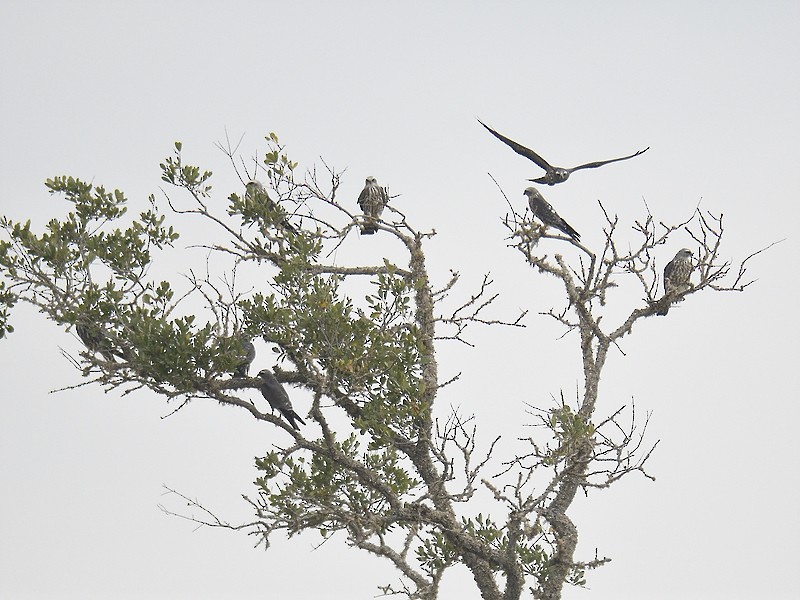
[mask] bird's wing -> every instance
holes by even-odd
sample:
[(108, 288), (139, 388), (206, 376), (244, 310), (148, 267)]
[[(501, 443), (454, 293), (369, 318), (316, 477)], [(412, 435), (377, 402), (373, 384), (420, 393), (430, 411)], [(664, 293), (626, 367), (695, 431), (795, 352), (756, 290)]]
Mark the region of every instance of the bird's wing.
[(565, 233), (577, 242), (580, 242), (580, 235), (570, 224), (566, 222), (563, 218), (559, 217), (560, 223), (559, 229)]
[(385, 188), (373, 183), (365, 186), (358, 198), (358, 205), (367, 216), (375, 217), (379, 217), (389, 200), (388, 193)]
[(666, 265), (664, 272), (664, 288), (665, 294), (672, 294), (679, 288), (681, 281), (681, 262), (677, 255)]
[(678, 265), (676, 265), (675, 272), (675, 278), (679, 280), (680, 283), (685, 283), (689, 281), (691, 275), (692, 269), (692, 264), (691, 259), (681, 258)]
[(241, 344), (241, 348), (243, 352), (241, 358), (242, 358), (242, 362), (248, 364), (248, 365), (254, 361), (256, 354), (255, 347), (251, 341), (247, 340), (243, 340)]
[(292, 409), (288, 410), (280, 410), (281, 413), (293, 429), (299, 430), (297, 423), (298, 422), (304, 425), (306, 424), (304, 420)]
[(388, 203), (389, 198), (387, 188), (379, 186), (376, 192), (376, 205), (374, 211), (374, 217), (380, 217)]
[(547, 171), (551, 171), (555, 169), (545, 160), (535, 152), (508, 138), (497, 132), (479, 120), (479, 123), (482, 125), (497, 138), (511, 148), (517, 153), (527, 158), (539, 166)]
[(531, 202), (531, 208), (534, 213), (542, 222), (559, 230), (573, 238), (576, 242), (580, 240), (580, 234), (563, 219), (544, 198), (540, 196)]
[(649, 146), (643, 150), (638, 151), (635, 153), (628, 156), (607, 160), (588, 163), (571, 168), (566, 170), (570, 173), (579, 170), (584, 169), (595, 168), (611, 163), (620, 161), (627, 160), (640, 155), (649, 150)]
[(664, 277), (665, 281), (671, 278), (676, 266), (677, 261), (677, 257), (671, 260), (665, 267), (664, 272)]
[(291, 410), (292, 406), (287, 393), (281, 384), (273, 377), (262, 377), (262, 391), (269, 401), (272, 406), (277, 409), (287, 409)]
[(278, 222), (283, 228), (292, 233), (298, 233), (297, 228), (292, 225), (288, 219), (288, 215), (287, 211), (270, 197), (265, 187), (260, 182), (253, 180), (248, 183), (246, 187), (246, 195), (255, 200), (263, 202), (267, 209), (276, 213), (281, 218)]
[(533, 211), (538, 218), (548, 225), (556, 225), (563, 221), (550, 204), (544, 198), (540, 197), (533, 202)]
[(372, 203), (371, 200), (371, 185), (367, 184), (362, 190), (358, 198), (357, 202), (362, 211), (367, 212)]

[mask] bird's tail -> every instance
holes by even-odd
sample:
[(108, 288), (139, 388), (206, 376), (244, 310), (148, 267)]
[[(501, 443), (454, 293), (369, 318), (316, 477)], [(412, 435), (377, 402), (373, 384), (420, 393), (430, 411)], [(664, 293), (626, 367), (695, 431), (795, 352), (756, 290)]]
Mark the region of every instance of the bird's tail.
[(371, 220), (366, 220), (362, 225), (361, 230), (361, 234), (366, 235), (370, 235), (375, 234), (378, 230), (377, 224)]
[(661, 299), (656, 302), (656, 305), (660, 305), (656, 313), (655, 314), (659, 316), (666, 316), (668, 313), (672, 302), (670, 297), (666, 293)]
[(282, 413), (294, 430), (299, 430), (297, 423), (298, 422), (303, 425), (306, 425), (305, 421), (293, 410), (290, 409)]
[(294, 234), (298, 233), (298, 232), (297, 228), (292, 225), (289, 221), (288, 218), (283, 218), (280, 223), (281, 227), (285, 229), (287, 231)]
[(567, 222), (562, 220), (564, 228), (564, 232), (577, 242), (580, 242), (580, 234), (571, 226)]

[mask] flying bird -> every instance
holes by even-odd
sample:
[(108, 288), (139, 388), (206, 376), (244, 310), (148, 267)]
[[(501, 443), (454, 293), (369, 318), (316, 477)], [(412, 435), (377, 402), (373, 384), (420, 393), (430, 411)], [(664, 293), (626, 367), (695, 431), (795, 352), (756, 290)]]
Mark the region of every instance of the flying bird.
[(256, 354), (255, 347), (251, 341), (240, 336), (234, 336), (234, 340), (239, 344), (235, 348), (239, 361), (236, 366), (233, 375), (234, 378), (245, 378), (248, 376), (249, 368), (255, 358)]
[(580, 234), (555, 212), (552, 206), (548, 203), (537, 189), (531, 186), (526, 189), (524, 193), (528, 198), (529, 206), (533, 214), (541, 220), (546, 225), (556, 228), (570, 237), (578, 243), (580, 240)]
[(286, 211), (272, 200), (263, 184), (255, 180), (251, 180), (246, 185), (246, 190), (245, 197), (253, 202), (262, 203), (266, 210), (275, 214), (277, 220), (281, 227), (292, 233), (297, 233), (297, 229), (289, 222)]
[(257, 374), (263, 382), (259, 389), (264, 397), (268, 402), (273, 410), (278, 410), (294, 429), (298, 431), (297, 421), (305, 426), (305, 423), (293, 409), (288, 394), (280, 383), (269, 369), (264, 369)]
[(537, 179), (528, 179), (531, 181), (552, 186), (565, 181), (569, 178), (570, 174), (577, 170), (595, 168), (611, 163), (626, 160), (640, 155), (649, 150), (649, 147), (628, 156), (602, 161), (598, 161), (584, 164), (571, 168), (554, 167), (532, 150), (529, 149), (497, 132), (479, 120), (484, 127), (497, 138), (514, 150), (517, 153), (527, 158), (539, 166), (546, 171), (545, 175)]
[(364, 214), (364, 222), (361, 228), (361, 234), (372, 234), (376, 233), (378, 229), (376, 221), (379, 219), (384, 209), (388, 202), (388, 193), (386, 188), (379, 186), (375, 177), (370, 176), (366, 178), (365, 185), (358, 198), (358, 204)]
[(669, 310), (669, 304), (674, 301), (674, 297), (691, 289), (690, 277), (693, 270), (692, 253), (691, 249), (682, 248), (666, 266), (664, 270), (664, 282), (665, 298), (669, 299), (665, 306), (656, 313), (661, 316), (667, 315)]

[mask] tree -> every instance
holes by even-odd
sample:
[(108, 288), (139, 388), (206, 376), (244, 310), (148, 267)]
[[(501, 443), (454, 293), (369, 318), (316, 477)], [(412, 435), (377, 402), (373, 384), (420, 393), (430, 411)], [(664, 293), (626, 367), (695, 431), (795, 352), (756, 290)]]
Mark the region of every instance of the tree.
[[(31, 303), (59, 326), (75, 329), (86, 349), (72, 360), (88, 383), (127, 393), (145, 389), (177, 404), (175, 413), (194, 401), (210, 400), (243, 410), (268, 427), (281, 429), (286, 445), (256, 460), (260, 473), (254, 494), (246, 497), (256, 517), (248, 524), (230, 524), (206, 510), (208, 525), (248, 531), (267, 545), (274, 534), (317, 530), (325, 539), (342, 534), (349, 545), (385, 558), (399, 570), (399, 582), (384, 585), (383, 592), (433, 600), (446, 570), (459, 562), (469, 569), (483, 599), (519, 599), (527, 589), (535, 598), (560, 598), (564, 584), (583, 585), (586, 571), (607, 563), (607, 557), (576, 558), (577, 529), (567, 513), (577, 493), (607, 487), (629, 473), (642, 472), (657, 443), (644, 443), (647, 420), (637, 423), (634, 407), (616, 407), (604, 417), (597, 413), (601, 374), (608, 355), (638, 323), (699, 292), (744, 290), (747, 256), (736, 269), (720, 257), (723, 218), (697, 211), (681, 225), (659, 224), (651, 214), (631, 226), (639, 243), (622, 250), (619, 219), (605, 212), (605, 243), (599, 253), (512, 210), (504, 218), (509, 244), (539, 273), (553, 276), (564, 292), (564, 305), (543, 312), (578, 336), (584, 385), (574, 399), (561, 395), (551, 407), (530, 407), (536, 435), (520, 438), (518, 430), (491, 434), (480, 444), (475, 419), (436, 405), (439, 390), (457, 380), (440, 381), (436, 355), (453, 342), (469, 343), (464, 332), (472, 324), (521, 327), (527, 311), (508, 320), (490, 315), (496, 297), (489, 275), (452, 310), (443, 312), (443, 298), (456, 293), (458, 273), (437, 284), (427, 271), (424, 244), (434, 233), (420, 231), (390, 202), (375, 228), (396, 243), (399, 258), (378, 257), (366, 243), (358, 264), (336, 265), (326, 259), (364, 223), (354, 204), (336, 199), (341, 175), (326, 166), (322, 177), (313, 169), (301, 176), (274, 134), (269, 135), (263, 164), (267, 185), (254, 186), (229, 145), (223, 149), (241, 180), (240, 190), (229, 194), (225, 213), (214, 208), (210, 172), (183, 162), (181, 143), (161, 165), (164, 180), (179, 192), (164, 197), (174, 219), (198, 217), (216, 228), (215, 242), (199, 244), (207, 253), (206, 265), (159, 282), (149, 274), (177, 248), (178, 235), (153, 195), (146, 210), (129, 220), (125, 195), (63, 175), (45, 182), (51, 193), (62, 195), (72, 207), (66, 218), (51, 220), (40, 235), (27, 224), (0, 219), (5, 239), (0, 240), (0, 334), (11, 332), (10, 311), (17, 302)], [(308, 425), (296, 428), (261, 404), (244, 398), (240, 391), (263, 386), (263, 379), (246, 374), (250, 339), (261, 339), (276, 351), (278, 380), (309, 391)], [(687, 231), (697, 245), (696, 283), (679, 293), (660, 297), (657, 252), (679, 230)], [(491, 515), (474, 514), (469, 503), (483, 493), (495, 504)], [(601, 322), (608, 306), (622, 308), (626, 317), (611, 327)], [(522, 450), (497, 457), (504, 436), (519, 439)], [(625, 281), (636, 284), (644, 298), (614, 292)]]

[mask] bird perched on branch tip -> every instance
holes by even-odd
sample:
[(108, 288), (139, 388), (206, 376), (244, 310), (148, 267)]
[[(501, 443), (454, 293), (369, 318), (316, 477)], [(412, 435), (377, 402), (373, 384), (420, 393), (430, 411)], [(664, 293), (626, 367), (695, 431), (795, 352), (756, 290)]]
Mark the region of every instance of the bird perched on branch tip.
[(546, 225), (553, 227), (564, 233), (577, 242), (580, 242), (580, 234), (561, 217), (556, 212), (550, 204), (548, 203), (537, 189), (531, 186), (525, 189), (524, 193), (528, 198), (529, 206), (533, 214), (538, 218)]
[(388, 202), (388, 193), (387, 189), (379, 185), (375, 177), (370, 176), (366, 178), (365, 185), (358, 198), (358, 204), (362, 211), (364, 216), (364, 221), (361, 228), (361, 234), (373, 234), (378, 231), (377, 222), (384, 210)]
[(691, 250), (687, 248), (680, 249), (673, 259), (665, 266), (664, 273), (664, 287), (665, 295), (663, 301), (666, 305), (655, 314), (660, 316), (664, 316), (668, 314), (669, 306), (672, 302), (677, 301), (675, 297), (688, 291), (692, 286), (690, 280), (691, 274), (694, 268), (693, 263), (693, 254)]

